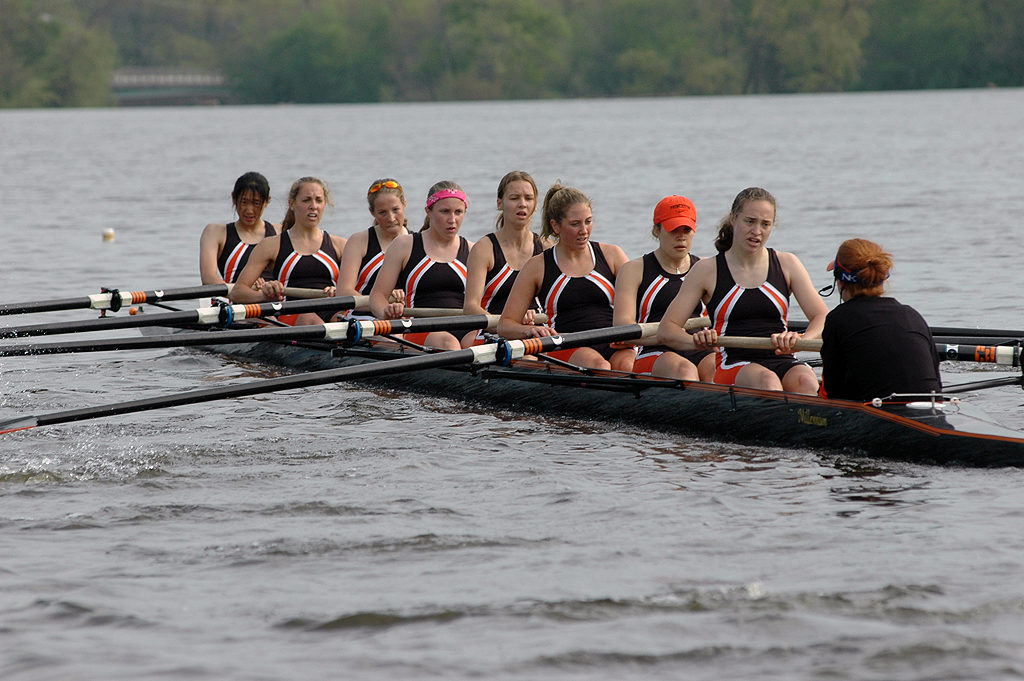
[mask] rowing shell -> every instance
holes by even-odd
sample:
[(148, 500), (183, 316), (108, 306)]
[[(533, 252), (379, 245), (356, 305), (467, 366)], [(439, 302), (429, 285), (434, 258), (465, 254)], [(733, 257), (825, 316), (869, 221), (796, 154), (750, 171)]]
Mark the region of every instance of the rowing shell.
[[(929, 396), (864, 403), (820, 398), (815, 396), (595, 370), (583, 373), (537, 361), (519, 360), (510, 366), (454, 367), (403, 373), (374, 379), (373, 385), (429, 395), (439, 395), (528, 412), (604, 419), (642, 427), (753, 444), (814, 448), (845, 453), (928, 463), (980, 466), (1024, 466), (1024, 433), (994, 424), (969, 412), (968, 408), (955, 400)], [(279, 344), (265, 342), (211, 347), (210, 351), (306, 370), (370, 363), (406, 356), (411, 352), (389, 342), (345, 348), (333, 343)]]

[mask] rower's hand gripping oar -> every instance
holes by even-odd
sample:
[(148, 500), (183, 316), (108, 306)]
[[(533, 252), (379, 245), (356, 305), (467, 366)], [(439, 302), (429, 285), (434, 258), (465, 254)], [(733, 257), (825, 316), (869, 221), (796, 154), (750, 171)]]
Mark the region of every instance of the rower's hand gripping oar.
[(152, 326), (228, 325), (236, 321), (288, 314), (299, 314), (307, 312), (335, 312), (367, 304), (368, 296), (348, 296), (305, 300), (251, 304), (227, 304), (177, 312), (135, 315), (123, 317), (108, 317), (78, 321), (7, 327), (0, 328), (0, 338), (25, 337)]
[(0, 434), (42, 426), (190, 404), (339, 382), (349, 380), (382, 376), (418, 370), (468, 364), (482, 365), (498, 363), (507, 364), (514, 359), (535, 353), (635, 338), (656, 333), (657, 324), (634, 324), (553, 336), (480, 345), (465, 349), (405, 357), (373, 363), (248, 382), (231, 386), (213, 388), (39, 415), (14, 418), (0, 422)]

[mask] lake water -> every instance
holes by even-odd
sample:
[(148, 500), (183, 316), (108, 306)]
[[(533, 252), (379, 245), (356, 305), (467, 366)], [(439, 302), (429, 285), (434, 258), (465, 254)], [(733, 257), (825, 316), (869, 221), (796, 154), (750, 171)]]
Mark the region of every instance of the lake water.
[[(741, 446), (605, 423), (498, 413), (460, 403), (340, 385), (49, 427), (0, 436), (0, 679), (193, 679), (1024, 679), (1024, 470), (970, 470), (851, 459), (820, 451)], [(196, 285), (198, 233), (206, 222), (231, 220), (230, 189), (236, 176), (253, 168), (268, 175), (274, 197), (266, 215), (280, 221), (291, 180), (311, 173), (328, 181), (335, 205), (322, 226), (345, 236), (369, 225), (364, 189), (377, 177), (394, 176), (408, 189), (410, 222), (417, 223), (427, 187), (439, 178), (459, 181), (471, 197), (463, 234), (476, 240), (493, 226), (496, 181), (509, 169), (528, 169), (545, 189), (557, 177), (584, 190), (593, 200), (596, 240), (617, 243), (633, 258), (654, 247), (648, 228), (653, 204), (665, 194), (685, 193), (699, 208), (695, 253), (710, 256), (716, 224), (741, 188), (762, 184), (780, 200), (772, 246), (799, 254), (818, 286), (830, 281), (824, 268), (842, 239), (861, 235), (881, 242), (897, 260), (889, 291), (939, 325), (1021, 328), (1020, 216), (1024, 213), (1024, 89), (933, 92), (484, 103), (0, 112), (0, 224), (5, 244), (0, 277), (5, 302), (85, 295), (105, 286), (139, 290)], [(150, 351), (0, 359), (0, 419), (274, 376), (279, 370), (192, 351)], [(999, 388), (973, 397), (1006, 425), (1022, 429), (1020, 388)], [(947, 383), (1006, 375), (947, 364)], [(46, 319), (88, 319), (81, 311), (49, 314)]]

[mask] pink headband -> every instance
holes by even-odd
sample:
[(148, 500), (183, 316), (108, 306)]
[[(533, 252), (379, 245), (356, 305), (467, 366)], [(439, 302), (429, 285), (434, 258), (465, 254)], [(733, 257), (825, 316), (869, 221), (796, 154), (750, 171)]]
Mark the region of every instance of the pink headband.
[(462, 201), (468, 209), (468, 202), (466, 194), (463, 191), (455, 189), (442, 189), (432, 194), (427, 198), (426, 207), (428, 209), (434, 204), (440, 200), (447, 198), (456, 198)]

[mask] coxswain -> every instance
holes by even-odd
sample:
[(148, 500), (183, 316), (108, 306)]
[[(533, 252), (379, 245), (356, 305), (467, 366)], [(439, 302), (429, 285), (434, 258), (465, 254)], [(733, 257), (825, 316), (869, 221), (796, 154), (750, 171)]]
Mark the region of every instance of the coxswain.
[(868, 401), (896, 394), (927, 394), (942, 391), (937, 349), (927, 323), (915, 309), (883, 294), (893, 263), (892, 258), (878, 243), (856, 237), (845, 241), (839, 246), (835, 259), (826, 267), (834, 276), (833, 288), (839, 289), (841, 303), (826, 315), (822, 336), (822, 396), (859, 401)]

